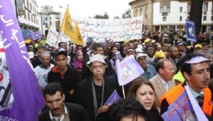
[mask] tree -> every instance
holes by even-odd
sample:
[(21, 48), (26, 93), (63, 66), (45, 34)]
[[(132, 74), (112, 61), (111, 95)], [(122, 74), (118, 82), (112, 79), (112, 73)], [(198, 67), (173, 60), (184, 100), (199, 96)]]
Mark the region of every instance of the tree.
[(191, 5), (190, 16), (189, 18), (192, 22), (193, 20), (195, 24), (196, 34), (197, 35), (199, 35), (201, 29), (202, 19), (202, 10), (203, 0), (191, 0)]
[(120, 19), (120, 17), (119, 16), (115, 16), (114, 19)]
[(107, 12), (105, 12), (104, 15), (95, 15), (94, 18), (99, 19), (109, 19), (109, 14), (108, 16)]
[(129, 9), (127, 10), (126, 11), (126, 12), (122, 14), (122, 18), (131, 18), (131, 10)]

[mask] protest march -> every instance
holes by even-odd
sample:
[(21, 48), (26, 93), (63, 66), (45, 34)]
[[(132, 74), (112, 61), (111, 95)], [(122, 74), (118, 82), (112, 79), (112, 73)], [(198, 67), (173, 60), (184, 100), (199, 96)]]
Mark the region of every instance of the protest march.
[(0, 121), (213, 121), (213, 33), (196, 35), (194, 22), (186, 20), (184, 28), (173, 33), (169, 30), (157, 31), (144, 31), (144, 20), (142, 16), (123, 19), (101, 19), (87, 18), (72, 16), (68, 4), (59, 31), (53, 25), (49, 27), (48, 32), (45, 36), (41, 30), (32, 30), (21, 28), (15, 12), (10, 10), (13, 6), (11, 1), (1, 0), (0, 3)]

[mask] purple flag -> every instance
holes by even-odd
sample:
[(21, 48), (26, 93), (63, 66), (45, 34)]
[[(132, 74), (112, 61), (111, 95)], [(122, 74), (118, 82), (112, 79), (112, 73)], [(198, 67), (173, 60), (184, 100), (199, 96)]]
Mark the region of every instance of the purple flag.
[[(167, 111), (162, 115), (162, 118), (166, 121), (197, 121), (197, 118), (194, 110), (193, 109), (192, 105), (193, 105), (195, 104), (191, 104), (191, 103), (187, 94), (185, 90), (180, 96), (173, 104), (169, 106)], [(201, 121), (205, 121), (207, 120), (203, 120)]]
[(10, 82), (6, 85), (0, 85), (0, 93), (4, 92), (3, 93), (3, 97), (1, 94), (0, 103), (0, 120), (7, 121), (11, 120), (14, 121), (38, 121), (38, 113), (43, 107), (45, 103), (37, 80), (35, 75), (33, 72), (28, 55), (25, 44), (23, 40), (22, 34), (14, 11), (13, 7), (11, 1), (5, 0), (0, 0), (0, 38), (2, 38), (1, 43), (2, 41), (5, 49), (6, 58), (6, 62), (1, 63), (7, 63), (8, 68), (0, 68), (2, 69), (0, 75), (3, 75), (2, 70), (4, 70), (4, 73), (10, 73), (0, 81), (3, 82)]
[(118, 95), (118, 94), (116, 90), (114, 90), (112, 94), (110, 96), (105, 103), (105, 105), (111, 106), (113, 104), (120, 99), (122, 98)]
[(32, 40), (35, 40), (43, 38), (42, 37), (41, 31), (35, 31), (37, 32), (32, 32), (31, 35)]
[(123, 85), (125, 85), (132, 81), (136, 78), (140, 76), (143, 72), (144, 74), (144, 70), (142, 68), (135, 59), (134, 56), (131, 56), (127, 57), (123, 60), (120, 62), (116, 60), (116, 70), (118, 77), (118, 81), (120, 86)]

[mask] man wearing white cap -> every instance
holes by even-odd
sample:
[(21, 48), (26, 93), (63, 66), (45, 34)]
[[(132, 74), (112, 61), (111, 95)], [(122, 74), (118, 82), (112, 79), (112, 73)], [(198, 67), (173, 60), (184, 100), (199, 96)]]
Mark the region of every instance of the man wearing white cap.
[[(184, 86), (188, 86), (191, 93), (193, 97), (193, 98), (190, 99), (196, 98), (195, 99), (200, 107), (201, 107), (201, 109), (204, 113), (208, 119), (210, 121), (212, 121), (213, 119), (213, 105), (212, 101), (213, 97), (212, 98), (212, 93), (208, 87), (209, 86), (210, 78), (210, 68), (208, 62), (209, 60), (203, 57), (202, 55), (194, 53), (190, 53), (192, 54), (187, 54), (185, 58), (185, 63), (182, 65), (181, 70), (181, 71), (183, 75), (186, 80), (183, 84), (180, 84), (176, 86), (164, 94), (161, 99), (162, 99), (161, 104), (161, 114), (162, 114), (169, 109), (167, 108), (184, 93), (186, 93), (186, 88), (185, 90)], [(190, 107), (181, 107), (185, 109), (182, 110), (189, 109), (190, 109)], [(195, 109), (193, 112), (196, 111)]]
[(147, 54), (143, 53), (138, 53), (136, 57), (136, 59), (140, 66), (143, 68), (144, 72), (141, 76), (140, 74), (140, 77), (145, 78), (148, 80), (155, 76), (157, 74), (155, 69), (152, 65), (148, 64), (147, 63), (147, 59), (146, 61)]
[(93, 75), (92, 77), (87, 78), (83, 81), (79, 83), (75, 95), (76, 93), (76, 103), (77, 103), (83, 106), (87, 112), (89, 116), (91, 121), (109, 121), (107, 112), (109, 108), (110, 107), (104, 104), (108, 98), (109, 98), (112, 93), (118, 86), (118, 85), (117, 81), (104, 75), (107, 65), (104, 59), (104, 56), (103, 56), (99, 54), (95, 54), (97, 55), (93, 55), (87, 63), (88, 68), (89, 68)]

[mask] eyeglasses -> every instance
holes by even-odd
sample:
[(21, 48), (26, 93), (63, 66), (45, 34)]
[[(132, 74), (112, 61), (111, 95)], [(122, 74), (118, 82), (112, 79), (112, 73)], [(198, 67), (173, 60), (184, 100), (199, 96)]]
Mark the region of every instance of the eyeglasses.
[(96, 66), (92, 66), (91, 68), (95, 70), (102, 69), (106, 67), (103, 65), (98, 65)]

